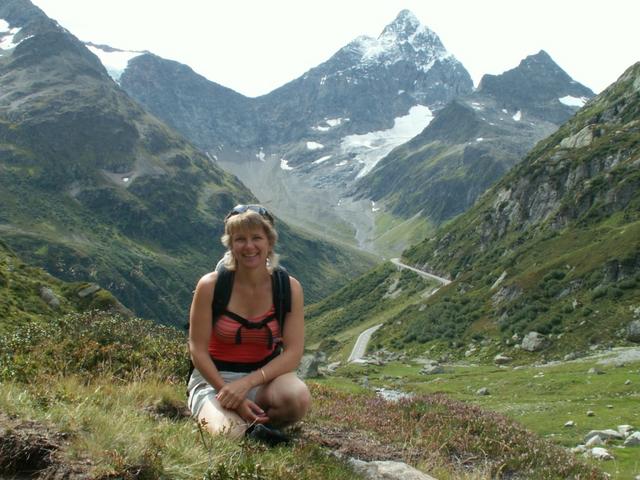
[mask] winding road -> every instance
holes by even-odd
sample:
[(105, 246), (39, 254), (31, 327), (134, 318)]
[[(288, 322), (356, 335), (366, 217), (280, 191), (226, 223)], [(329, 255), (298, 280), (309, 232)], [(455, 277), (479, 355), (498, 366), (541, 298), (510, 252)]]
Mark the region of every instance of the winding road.
[[(361, 360), (365, 353), (369, 341), (374, 332), (378, 330), (384, 324), (378, 324), (362, 332), (358, 337), (350, 355), (347, 361), (347, 363), (357, 362)], [(408, 269), (425, 278), (435, 280), (439, 282), (443, 285), (447, 285), (452, 282), (449, 280), (415, 268), (402, 263), (399, 258), (394, 258), (389, 260), (395, 265), (400, 268)], [(431, 293), (432, 295), (435, 291)]]

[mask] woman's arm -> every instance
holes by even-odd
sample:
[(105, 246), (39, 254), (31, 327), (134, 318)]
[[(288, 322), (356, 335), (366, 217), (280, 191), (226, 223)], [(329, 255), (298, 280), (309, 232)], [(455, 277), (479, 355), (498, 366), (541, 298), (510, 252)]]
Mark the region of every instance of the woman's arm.
[(213, 362), (210, 357), (208, 349), (212, 331), (212, 304), (215, 286), (217, 278), (217, 273), (213, 272), (203, 276), (198, 283), (194, 294), (190, 311), (189, 348), (193, 364), (208, 382), (218, 391), (224, 386), (224, 382)]

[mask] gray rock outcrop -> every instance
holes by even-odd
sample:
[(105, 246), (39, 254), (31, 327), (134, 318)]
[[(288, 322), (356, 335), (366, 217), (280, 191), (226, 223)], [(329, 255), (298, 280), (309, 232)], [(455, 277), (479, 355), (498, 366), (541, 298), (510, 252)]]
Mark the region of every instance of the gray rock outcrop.
[(634, 320), (628, 325), (627, 330), (627, 340), (632, 341), (630, 342), (640, 343), (640, 320)]
[(326, 361), (326, 354), (323, 352), (316, 352), (311, 354), (305, 354), (302, 358), (299, 366), (297, 370), (297, 374), (301, 379), (310, 378), (315, 378), (319, 376), (319, 369), (320, 365)]
[(350, 463), (356, 472), (362, 475), (368, 480), (436, 480), (435, 478), (412, 467), (402, 462), (388, 461), (380, 461), (366, 462), (355, 459), (350, 459)]
[(50, 288), (46, 287), (41, 287), (39, 292), (40, 296), (50, 307), (55, 309), (60, 306), (60, 300), (56, 295)]
[(546, 345), (547, 341), (545, 336), (537, 332), (533, 331), (527, 334), (523, 339), (521, 344), (521, 348), (527, 351), (532, 352), (536, 352), (542, 350)]

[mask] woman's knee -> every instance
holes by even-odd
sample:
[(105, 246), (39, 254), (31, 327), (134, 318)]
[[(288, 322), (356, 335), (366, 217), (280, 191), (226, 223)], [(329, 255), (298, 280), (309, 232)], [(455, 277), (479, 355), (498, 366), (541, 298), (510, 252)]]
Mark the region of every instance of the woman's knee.
[(308, 388), (306, 384), (297, 378), (293, 381), (288, 381), (278, 390), (274, 396), (274, 403), (273, 407), (279, 410), (293, 421), (297, 421), (305, 415), (309, 408), (311, 403), (311, 396)]
[(210, 402), (206, 402), (202, 407), (198, 415), (198, 423), (209, 432), (214, 435), (224, 434), (234, 439), (238, 439), (242, 437), (246, 429), (246, 425), (238, 415), (230, 411), (226, 411)]

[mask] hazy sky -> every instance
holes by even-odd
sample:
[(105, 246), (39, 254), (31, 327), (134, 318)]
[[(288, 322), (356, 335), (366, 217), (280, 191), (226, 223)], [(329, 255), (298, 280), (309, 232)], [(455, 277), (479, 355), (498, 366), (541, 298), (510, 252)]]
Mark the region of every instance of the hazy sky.
[(640, 60), (640, 1), (636, 0), (353, 0), (185, 0), (170, 2), (150, 0), (31, 0), (49, 16), (82, 40), (129, 50), (148, 50), (163, 57), (184, 63), (211, 80), (249, 96), (262, 95), (298, 77), (311, 68), (330, 58), (334, 53), (359, 35), (377, 36), (406, 7), (438, 35), (448, 51), (464, 64), (476, 84), (484, 73), (498, 74), (514, 67), (525, 57), (544, 49), (572, 77), (598, 93), (620, 76), (627, 67)]

